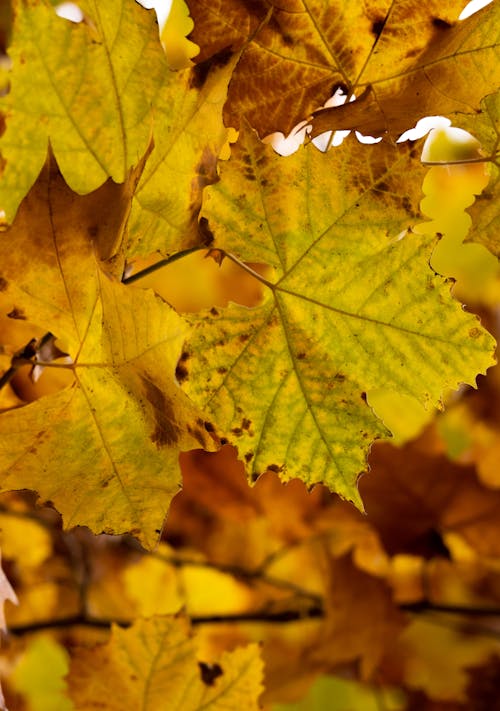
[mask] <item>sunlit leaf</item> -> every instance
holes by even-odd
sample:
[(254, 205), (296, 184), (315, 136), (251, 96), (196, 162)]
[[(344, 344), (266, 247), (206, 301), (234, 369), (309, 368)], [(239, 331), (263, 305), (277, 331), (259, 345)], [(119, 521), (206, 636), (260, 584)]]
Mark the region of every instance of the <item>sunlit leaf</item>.
[(109, 177), (118, 182), (124, 182), (130, 168), (139, 162), (151, 139), (158, 92), (168, 68), (160, 42), (154, 13), (146, 11), (137, 3), (126, 0), (112, 0), (104, 4), (93, 0), (79, 2), (87, 20), (78, 24), (58, 17), (48, 1), (36, 0), (29, 3), (15, 1), (15, 22), (9, 53), (12, 60), (9, 94), (0, 100), (0, 109), (6, 117), (6, 130), (0, 142), (3, 165), (0, 202), (9, 223), (13, 219), (19, 204), (34, 182), (44, 163), (49, 141), (65, 179), (72, 189), (79, 193), (92, 192)]
[(490, 172), (490, 181), (469, 211), (473, 220), (472, 230), (468, 239), (484, 245), (497, 257), (500, 253), (500, 244), (498, 236), (500, 227), (499, 192), (500, 178), (500, 155), (499, 151), (500, 133), (500, 92), (486, 97), (482, 102), (480, 115), (471, 117), (462, 115), (457, 115), (457, 122), (480, 140), (485, 156), (491, 159), (488, 163), (488, 168)]
[(217, 661), (205, 662), (198, 659), (196, 639), (191, 636), (183, 619), (154, 617), (149, 620), (137, 621), (129, 631), (114, 627), (110, 643), (92, 649), (76, 649), (72, 659), (68, 680), (71, 697), (79, 710), (99, 707), (108, 711), (121, 711), (125, 708), (136, 708), (151, 711), (167, 707), (173, 711), (200, 711), (205, 708), (214, 711), (240, 708), (259, 709), (258, 698), (261, 694), (262, 664), (257, 646), (253, 645), (223, 654)]
[[(367, 449), (373, 440), (387, 433), (363, 400), (365, 391), (381, 387), (415, 398), (427, 405), (437, 405), (445, 388), (456, 388), (461, 381), (473, 383), (479, 362), (485, 370), (491, 363), (492, 339), (480, 327), (476, 317), (466, 315), (450, 295), (448, 286), (428, 268), (436, 237), (409, 233), (398, 239), (398, 231), (412, 223), (413, 194), (406, 196), (391, 192), (399, 172), (409, 169), (412, 160), (406, 149), (396, 153), (378, 152), (376, 145), (349, 164), (354, 152), (352, 143), (327, 156), (308, 146), (289, 159), (280, 158), (247, 130), (235, 148), (228, 164), (221, 167), (221, 182), (208, 189), (204, 214), (215, 237), (215, 246), (248, 259), (267, 262), (276, 268), (276, 278), (266, 283), (269, 293), (263, 306), (250, 310), (231, 306), (223, 312), (216, 309), (190, 320), (196, 328), (183, 353), (187, 392), (218, 421), (240, 453), (253, 477), (270, 468), (286, 479), (299, 475), (307, 484), (321, 482), (359, 504), (355, 481), (364, 468)], [(292, 202), (283, 186), (295, 194)]]
[[(456, 22), (465, 3), (459, 1), (395, 2), (380, 0), (369, 4), (294, 0), (287, 8), (276, 2), (266, 4), (227, 0), (208, 5), (198, 0), (189, 0), (188, 5), (195, 23), (192, 39), (201, 47), (195, 61), (202, 61), (228, 50), (244, 50), (231, 84), (226, 115), (231, 124), (244, 115), (262, 136), (277, 131), (287, 134), (298, 122), (323, 105), (337, 87), (364, 100), (322, 113), (313, 123), (313, 133), (317, 134), (332, 128), (355, 128), (368, 135), (390, 132), (395, 138), (422, 116), (457, 110), (474, 111), (483, 96), (495, 87), (491, 73), (480, 68), (494, 64), (498, 35), (497, 9), (489, 8), (463, 22)], [(260, 90), (254, 89), (256, 76), (263, 79)]]
[[(355, 83), (353, 91), (362, 92), (357, 101), (345, 105), (316, 112), (313, 119), (311, 137), (333, 129), (356, 129), (365, 135), (378, 136), (388, 133), (395, 139), (424, 116), (464, 112), (472, 114), (477, 111), (484, 95), (496, 89), (500, 80), (496, 60), (500, 43), (498, 30), (499, 14), (496, 2), (465, 20), (457, 22), (452, 9), (457, 3), (421, 3), (412, 8), (414, 13), (421, 12), (421, 20), (408, 21), (409, 4), (405, 2), (392, 3), (374, 51)], [(418, 33), (418, 41), (426, 39), (428, 43), (419, 53), (415, 38), (406, 36), (408, 31)], [(493, 65), (493, 73), (485, 68)]]
[[(68, 654), (55, 640), (47, 636), (41, 636), (32, 640), (15, 669), (12, 676), (12, 683), (17, 691), (22, 693), (28, 701), (30, 711), (72, 711), (75, 707), (65, 693), (67, 685), (64, 678), (68, 671)], [(49, 675), (46, 670), (50, 670)]]
[[(122, 220), (119, 200), (114, 213), (109, 207), (107, 186), (86, 197), (78, 197), (67, 188), (56, 172), (47, 169), (23, 204), (13, 227), (7, 234), (1, 264), (5, 303), (22, 309), (29, 320), (61, 337), (73, 361), (70, 366), (75, 378), (73, 386), (26, 406), (2, 413), (0, 456), (3, 489), (29, 488), (38, 491), (43, 500), (51, 500), (62, 513), (66, 527), (84, 523), (95, 531), (132, 531), (150, 546), (157, 539), (168, 505), (179, 486), (178, 451), (201, 445), (210, 446), (201, 420), (176, 384), (174, 373), (187, 328), (172, 309), (152, 293), (123, 286), (101, 270), (88, 233), (117, 229)], [(44, 259), (43, 275), (38, 273), (37, 255)]]
[(155, 115), (155, 145), (138, 185), (128, 227), (129, 237), (128, 250), (130, 254), (148, 254), (155, 251), (169, 253), (177, 250), (210, 243), (210, 237), (199, 230), (197, 221), (203, 187), (217, 180), (216, 163), (220, 152), (228, 138), (228, 130), (223, 124), (221, 112), (227, 93), (227, 87), (235, 62), (229, 58), (207, 67), (202, 65), (182, 72), (167, 72), (162, 90), (157, 100)]

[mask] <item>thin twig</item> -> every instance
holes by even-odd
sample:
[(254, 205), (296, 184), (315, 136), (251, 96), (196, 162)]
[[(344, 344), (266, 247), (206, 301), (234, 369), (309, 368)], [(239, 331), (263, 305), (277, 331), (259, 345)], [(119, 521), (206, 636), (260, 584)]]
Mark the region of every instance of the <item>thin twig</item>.
[(162, 259), (138, 272), (133, 274), (128, 277), (122, 279), (122, 284), (131, 284), (178, 260), (183, 258), (194, 252), (207, 249), (207, 246), (196, 246), (176, 253), (166, 258)]

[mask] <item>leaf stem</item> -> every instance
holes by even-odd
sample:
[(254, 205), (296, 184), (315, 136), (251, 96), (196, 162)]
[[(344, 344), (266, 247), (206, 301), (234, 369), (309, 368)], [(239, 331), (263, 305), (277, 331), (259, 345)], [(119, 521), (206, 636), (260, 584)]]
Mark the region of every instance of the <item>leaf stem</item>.
[(427, 166), (436, 166), (447, 167), (457, 165), (465, 165), (481, 163), (494, 162), (494, 158), (490, 157), (479, 157), (479, 158), (445, 161), (421, 161), (422, 165)]
[(225, 258), (226, 257), (248, 273), (263, 284), (270, 288), (273, 292), (275, 289), (275, 284), (274, 284), (266, 279), (256, 271), (243, 262), (239, 260), (236, 256), (230, 253), (224, 251)]
[(195, 246), (178, 252), (151, 265), (136, 273), (122, 279), (122, 284), (130, 284), (135, 282), (174, 262), (187, 256), (190, 254), (208, 248), (205, 246)]

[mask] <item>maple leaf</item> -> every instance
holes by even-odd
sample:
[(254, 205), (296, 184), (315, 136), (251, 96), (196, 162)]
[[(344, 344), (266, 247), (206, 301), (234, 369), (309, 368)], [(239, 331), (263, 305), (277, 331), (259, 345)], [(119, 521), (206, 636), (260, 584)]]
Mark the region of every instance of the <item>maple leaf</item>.
[(6, 130), (0, 142), (3, 163), (2, 186), (2, 205), (8, 222), (12, 221), (19, 204), (34, 182), (45, 161), (49, 141), (67, 183), (77, 193), (89, 193), (111, 176), (116, 183), (125, 181), (130, 167), (138, 164), (151, 139), (157, 96), (168, 68), (160, 42), (154, 13), (146, 11), (137, 3), (126, 0), (112, 0), (104, 4), (93, 0), (79, 3), (87, 20), (77, 24), (58, 17), (48, 1), (36, 0), (30, 3), (16, 2), (12, 42), (8, 50), (13, 64), (9, 77), (11, 92), (1, 100), (0, 107), (6, 118)]
[(386, 20), (372, 57), (367, 62), (352, 91), (363, 91), (356, 101), (313, 112), (311, 138), (331, 129), (356, 129), (366, 135), (379, 136), (387, 133), (395, 139), (422, 118), (431, 115), (449, 115), (460, 111), (474, 114), (479, 108), (480, 101), (485, 95), (498, 87), (500, 76), (496, 70), (491, 75), (483, 69), (493, 61), (495, 68), (499, 44), (498, 26), (499, 18), (498, 7), (495, 3), (461, 22), (448, 21), (441, 16), (442, 4), (436, 4), (432, 10), (440, 14), (431, 16), (431, 2), (421, 7), (427, 23), (417, 22), (413, 31), (432, 30), (421, 53), (413, 40), (409, 51), (405, 41), (407, 24), (400, 26), (409, 4), (401, 2), (393, 5), (394, 9)]
[(68, 679), (70, 696), (78, 709), (102, 708), (107, 711), (121, 711), (125, 708), (134, 708), (152, 711), (162, 708), (183, 711), (200, 711), (205, 708), (214, 711), (239, 708), (258, 709), (258, 698), (261, 694), (262, 666), (257, 645), (252, 645), (222, 654), (220, 658), (209, 663), (198, 661), (197, 641), (190, 634), (184, 618), (154, 617), (148, 620), (137, 621), (128, 631), (113, 626), (110, 642), (87, 650), (82, 647), (74, 649)]
[[(265, 281), (269, 294), (261, 307), (247, 309), (231, 305), (226, 311), (213, 310), (189, 321), (196, 327), (184, 350), (185, 387), (190, 396), (212, 415), (239, 449), (253, 478), (268, 468), (280, 472), (283, 480), (298, 476), (310, 485), (321, 481), (345, 497), (360, 503), (354, 482), (365, 466), (365, 454), (371, 442), (387, 432), (363, 401), (363, 393), (372, 388), (384, 388), (417, 398), (425, 404), (437, 404), (444, 389), (473, 381), (478, 368), (491, 366), (492, 338), (451, 297), (447, 284), (429, 270), (428, 261), (435, 242), (435, 236), (410, 234), (394, 239), (400, 230), (410, 224), (415, 195), (393, 195), (392, 186), (398, 183), (398, 172), (408, 170), (413, 164), (406, 148), (382, 151), (375, 145), (360, 160), (351, 162), (353, 141), (328, 156), (308, 146), (287, 160), (277, 156), (248, 129), (234, 148), (229, 162), (220, 168), (221, 182), (209, 188), (203, 214), (215, 236), (214, 247), (236, 252), (244, 259), (267, 262), (277, 269), (275, 281)], [(293, 187), (294, 203), (281, 186)], [(248, 242), (248, 233), (259, 237)]]
[(170, 500), (179, 488), (178, 451), (202, 445), (211, 448), (202, 421), (175, 382), (174, 370), (187, 329), (181, 318), (155, 294), (122, 285), (101, 270), (88, 233), (116, 234), (121, 228), (124, 208), (119, 199), (110, 207), (110, 190), (118, 199), (126, 187), (109, 184), (88, 196), (80, 197), (67, 188), (57, 171), (47, 167), (22, 205), (15, 222), (2, 242), (2, 303), (5, 309), (20, 308), (29, 320), (61, 337), (74, 362), (71, 366), (75, 379), (73, 386), (23, 407), (3, 412), (0, 418), (2, 485), (4, 489), (34, 488), (44, 500), (51, 500), (62, 513), (66, 527), (84, 523), (95, 531), (133, 531), (148, 546), (155, 542)]
[(500, 182), (500, 92), (486, 97), (482, 100), (480, 114), (473, 117), (459, 114), (454, 119), (456, 124), (470, 132), (480, 140), (484, 154), (489, 158), (490, 180), (489, 184), (477, 198), (473, 205), (468, 210), (472, 218), (472, 228), (466, 241), (474, 241), (484, 245), (496, 256), (500, 256), (500, 241), (498, 237), (500, 221), (500, 211), (498, 205), (498, 201)]
[[(494, 62), (495, 46), (498, 41), (496, 10), (488, 9), (461, 23), (456, 22), (464, 3), (457, 0), (417, 2), (378, 0), (369, 4), (296, 0), (285, 7), (274, 1), (269, 3), (226, 0), (208, 4), (199, 0), (189, 0), (188, 5), (195, 24), (191, 37), (200, 47), (196, 62), (218, 57), (221, 51), (243, 51), (231, 83), (225, 113), (227, 122), (234, 126), (243, 114), (261, 136), (277, 131), (287, 134), (300, 121), (317, 109), (340, 87), (349, 95), (366, 93), (370, 100), (347, 105), (339, 114), (329, 109), (320, 131), (316, 126), (322, 119), (315, 119), (313, 133), (319, 133), (335, 127), (357, 128), (369, 134), (389, 131), (395, 137), (414, 125), (419, 117), (467, 107), (474, 110), (482, 97), (493, 89), (492, 78), (480, 68)], [(342, 125), (333, 124), (335, 115), (348, 117)]]

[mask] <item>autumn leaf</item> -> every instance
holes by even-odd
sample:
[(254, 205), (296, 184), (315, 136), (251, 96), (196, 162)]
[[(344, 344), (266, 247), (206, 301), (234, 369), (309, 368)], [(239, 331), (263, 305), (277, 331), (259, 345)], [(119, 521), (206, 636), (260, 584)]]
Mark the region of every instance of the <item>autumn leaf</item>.
[(149, 254), (155, 251), (165, 254), (199, 245), (210, 244), (210, 236), (199, 229), (198, 218), (203, 188), (217, 180), (216, 165), (220, 151), (228, 139), (228, 130), (222, 122), (221, 111), (227, 95), (227, 86), (235, 64), (229, 60), (213, 67), (198, 66), (178, 73), (168, 71), (157, 103), (155, 115), (155, 146), (148, 160), (136, 191), (128, 228), (128, 255)]
[[(13, 672), (11, 682), (17, 692), (22, 694), (28, 700), (29, 708), (33, 711), (49, 711), (56, 709), (63, 711), (74, 711), (74, 706), (65, 693), (67, 685), (63, 678), (68, 671), (69, 661), (67, 652), (64, 648), (49, 636), (44, 635), (31, 640)], [(48, 669), (52, 670), (50, 674), (46, 674)]]
[(193, 23), (190, 17), (186, 6), (184, 0), (172, 0), (170, 10), (166, 21), (161, 33), (161, 38), (166, 54), (169, 67), (175, 70), (183, 69), (192, 65), (191, 59), (199, 53), (199, 48), (193, 43), (189, 41), (186, 37), (193, 28)]
[[(460, 112), (472, 114), (478, 111), (481, 100), (485, 95), (498, 87), (500, 76), (496, 62), (499, 44), (498, 25), (498, 7), (495, 3), (463, 21), (458, 21), (451, 11), (448, 19), (443, 16), (443, 5), (430, 3), (418, 5), (423, 20), (409, 23), (404, 16), (408, 11), (408, 3), (399, 2), (393, 5), (386, 19), (373, 52), (352, 90), (358, 92), (358, 99), (338, 108), (332, 107), (313, 113), (311, 137), (335, 129), (356, 129), (365, 135), (378, 136), (386, 134), (395, 139), (422, 118), (431, 115), (450, 115)], [(418, 32), (418, 40), (406, 36), (408, 26), (411, 33)], [(483, 70), (492, 63), (495, 69), (492, 74)], [(427, 46), (422, 45), (422, 53), (418, 52), (418, 43), (427, 40)]]
[(81, 647), (74, 650), (68, 678), (70, 696), (79, 710), (91, 709), (97, 706), (108, 711), (122, 711), (125, 707), (154, 711), (167, 706), (171, 710), (194, 711), (209, 709), (216, 711), (238, 708), (259, 709), (258, 700), (262, 690), (262, 666), (257, 645), (252, 645), (222, 654), (219, 659), (208, 662), (199, 660), (196, 643), (183, 619), (164, 617), (154, 617), (148, 620), (137, 621), (128, 631), (114, 627), (108, 644), (89, 649)]
[(401, 711), (405, 708), (403, 695), (386, 688), (379, 689), (374, 686), (364, 685), (339, 677), (324, 675), (317, 680), (304, 698), (295, 703), (273, 705), (272, 711), (323, 711), (327, 709), (331, 711), (378, 711), (382, 708), (386, 711)]
[(497, 535), (498, 514), (500, 507), (500, 494), (486, 489), (481, 486), (472, 468), (450, 462), (443, 455), (429, 454), (419, 448), (418, 444), (409, 444), (399, 450), (385, 443), (377, 443), (370, 456), (371, 474), (360, 479), (360, 488), (369, 521), (378, 531), (389, 553), (405, 552), (430, 557), (437, 555), (447, 555), (442, 537), (451, 532), (459, 534), (484, 556), (498, 556), (500, 552)]
[[(221, 182), (207, 190), (206, 206), (202, 212), (215, 236), (215, 246), (253, 261), (266, 261), (276, 269), (276, 279), (264, 282), (269, 290), (263, 305), (250, 311), (233, 305), (225, 311), (214, 309), (191, 321), (195, 329), (183, 352), (186, 391), (200, 406), (213, 414), (231, 442), (236, 443), (253, 479), (268, 468), (279, 472), (285, 481), (297, 475), (310, 485), (321, 481), (345, 497), (361, 504), (354, 483), (364, 467), (369, 443), (387, 432), (362, 400), (367, 390), (383, 387), (415, 398), (427, 405), (437, 404), (445, 387), (455, 388), (461, 381), (473, 383), (480, 361), (484, 369), (491, 364), (492, 341), (473, 316), (466, 315), (451, 297), (448, 286), (428, 268), (436, 237), (399, 232), (411, 224), (415, 195), (394, 195), (391, 186), (413, 164), (407, 149), (385, 152), (374, 146), (361, 158), (349, 165), (356, 144), (352, 140), (331, 155), (321, 154), (309, 145), (287, 160), (278, 156), (248, 129), (240, 138), (227, 165), (220, 166)], [(293, 189), (296, 200), (291, 202), (286, 192), (278, 192), (283, 184)]]
[(478, 242), (486, 247), (494, 254), (498, 256), (500, 252), (500, 246), (498, 238), (499, 228), (499, 221), (498, 198), (500, 179), (500, 155), (499, 151), (500, 131), (500, 92), (486, 97), (481, 104), (480, 115), (472, 117), (459, 114), (456, 119), (457, 124), (461, 126), (478, 138), (481, 143), (483, 152), (489, 160), (490, 182), (469, 210), (473, 221), (468, 240)]
[[(148, 546), (157, 540), (168, 505), (181, 483), (177, 460), (179, 451), (201, 445), (211, 448), (202, 420), (175, 383), (174, 371), (187, 330), (177, 313), (152, 293), (124, 286), (102, 271), (88, 236), (98, 232), (114, 234), (123, 222), (122, 205), (117, 200), (114, 213), (109, 204), (109, 184), (86, 197), (79, 197), (66, 187), (56, 170), (47, 168), (21, 207), (15, 223), (5, 236), (2, 257), (2, 303), (6, 309), (20, 308), (29, 321), (55, 333), (70, 354), (75, 381), (72, 386), (22, 408), (15, 408), (2, 414), (0, 456), (3, 490), (27, 488), (36, 490), (44, 500), (51, 500), (63, 515), (66, 526), (87, 525), (95, 531), (133, 532)], [(44, 262), (43, 276), (39, 274), (39, 258)]]
[(385, 663), (402, 675), (407, 685), (411, 688), (425, 691), (430, 698), (442, 701), (467, 701), (466, 692), (468, 679), (467, 668), (480, 666), (489, 661), (492, 654), (499, 651), (498, 641), (487, 636), (476, 638), (471, 636), (465, 631), (456, 630), (444, 624), (435, 624), (431, 621), (417, 619), (406, 628), (395, 645), (389, 652)]
[[(407, 2), (383, 0), (371, 4), (305, 2), (298, 0), (285, 8), (277, 3), (249, 3), (244, 0), (225, 0), (209, 5), (198, 0), (189, 0), (188, 4), (195, 24), (191, 37), (201, 48), (196, 62), (218, 57), (222, 51), (244, 51), (232, 79), (225, 112), (226, 120), (233, 125), (244, 115), (261, 136), (277, 131), (288, 134), (296, 124), (317, 109), (340, 87), (347, 94), (365, 98), (338, 110), (334, 108), (313, 121), (313, 135), (334, 128), (356, 128), (369, 135), (388, 132), (396, 138), (422, 116), (464, 109), (474, 110), (483, 96), (493, 89), (492, 77), (479, 68), (493, 63), (498, 40), (496, 10), (489, 9), (461, 23), (456, 22), (464, 2), (450, 1)], [(334, 118), (339, 111), (342, 118), (336, 124)], [(256, 77), (259, 81), (259, 90), (254, 89)]]
[(18, 600), (16, 594), (8, 580), (0, 563), (0, 630), (5, 633), (7, 629), (5, 621), (4, 602), (8, 600), (14, 604), (18, 604)]
[(144, 10), (138, 3), (116, 0), (104, 4), (91, 0), (79, 3), (87, 19), (79, 25), (58, 17), (49, 2), (38, 0), (32, 3), (16, 2), (13, 35), (9, 51), (12, 62), (9, 94), (0, 101), (0, 109), (6, 117), (6, 130), (0, 142), (3, 165), (1, 203), (9, 223), (14, 218), (18, 205), (36, 179), (45, 161), (49, 141), (65, 180), (74, 191), (84, 194), (93, 191), (110, 177), (116, 182), (124, 182), (131, 167), (138, 164), (151, 140), (157, 96), (168, 68), (159, 39), (154, 13)]

